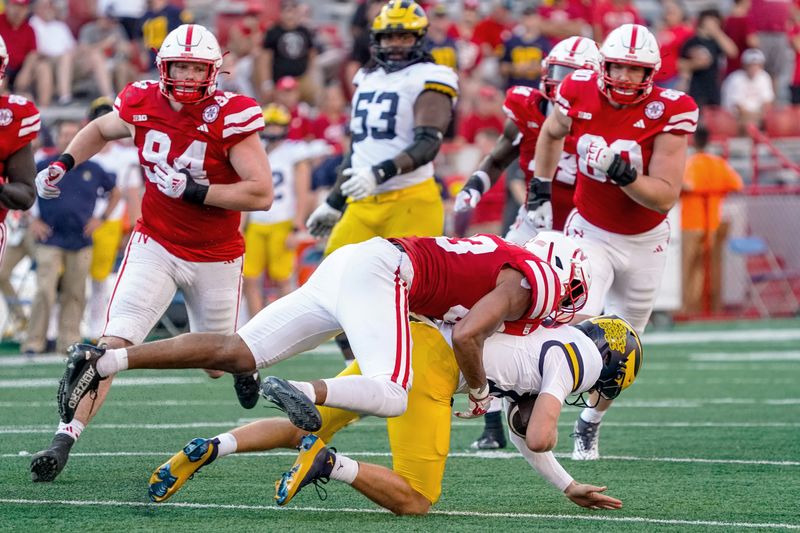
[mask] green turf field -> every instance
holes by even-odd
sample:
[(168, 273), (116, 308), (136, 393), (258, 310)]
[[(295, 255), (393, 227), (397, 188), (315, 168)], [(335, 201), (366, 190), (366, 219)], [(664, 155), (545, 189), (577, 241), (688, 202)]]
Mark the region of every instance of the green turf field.
[[(287, 451), (224, 458), (201, 472), (166, 505), (148, 504), (145, 485), (152, 470), (195, 436), (210, 437), (252, 418), (278, 414), (260, 405), (250, 412), (238, 407), (229, 376), (213, 382), (200, 371), (132, 371), (119, 378), (103, 411), (81, 438), (65, 471), (53, 484), (31, 484), (28, 468), (30, 455), (49, 443), (57, 417), (54, 396), (63, 365), (56, 361), (31, 363), (14, 356), (0, 356), (0, 531), (153, 531), (157, 530), (296, 531), (714, 531), (800, 529), (800, 321), (685, 326), (646, 337), (643, 372), (604, 421), (601, 439), (602, 461), (586, 463), (563, 458), (562, 464), (579, 481), (609, 485), (609, 493), (625, 502), (621, 511), (592, 511), (579, 508), (546, 483), (512, 450), (480, 454), (467, 449), (480, 430), (480, 422), (455, 422), (443, 495), (430, 517), (399, 518), (381, 511), (349, 487), (336, 481), (327, 485), (328, 499), (320, 502), (312, 486), (301, 492), (285, 510), (272, 505), (274, 479), (293, 462), (295, 453)], [(339, 434), (334, 445), (357, 459), (390, 465), (384, 421), (371, 417)], [(319, 352), (298, 356), (271, 371), (284, 377), (309, 378), (334, 375), (342, 366), (331, 345)], [(565, 454), (572, 448), (569, 435), (577, 410), (568, 407), (562, 415), (557, 453)]]

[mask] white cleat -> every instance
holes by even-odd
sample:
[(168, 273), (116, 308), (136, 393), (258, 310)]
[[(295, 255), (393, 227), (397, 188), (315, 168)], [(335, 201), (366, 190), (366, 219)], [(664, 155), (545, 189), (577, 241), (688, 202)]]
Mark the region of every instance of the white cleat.
[(572, 455), (572, 460), (597, 460), (600, 458), (599, 451), (599, 430), (600, 422), (596, 423), (591, 423), (583, 421), (579, 416), (574, 428), (574, 432), (570, 435), (574, 438), (574, 447)]

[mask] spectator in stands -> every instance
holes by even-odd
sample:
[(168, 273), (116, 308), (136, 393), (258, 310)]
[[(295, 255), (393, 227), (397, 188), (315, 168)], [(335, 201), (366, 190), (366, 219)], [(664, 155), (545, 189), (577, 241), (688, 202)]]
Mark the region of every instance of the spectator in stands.
[(503, 43), (503, 54), (500, 61), (500, 72), (507, 79), (506, 87), (518, 85), (533, 87), (538, 87), (541, 71), (541, 61), (550, 51), (550, 41), (541, 33), (541, 18), (536, 7), (530, 6), (523, 11), (520, 25), (515, 28), (513, 32)]
[(345, 148), (344, 143), (350, 117), (344, 97), (341, 86), (334, 83), (327, 86), (324, 91), (318, 116), (312, 122), (311, 128), (315, 139), (322, 139), (330, 145), (334, 154), (342, 154)]
[(155, 71), (155, 64), (156, 54), (167, 35), (179, 26), (194, 21), (191, 13), (169, 3), (169, 0), (148, 0), (148, 9), (139, 20), (137, 36), (136, 37), (140, 44), (141, 51), (140, 66), (143, 71)]
[(493, 129), (499, 132), (503, 130), (504, 122), (504, 117), (502, 113), (502, 104), (500, 100), (500, 94), (498, 90), (492, 86), (487, 85), (480, 88), (474, 111), (463, 117), (459, 122), (456, 142), (463, 144), (474, 144), (477, 133), (482, 130)]
[(145, 13), (147, 8), (147, 4), (145, 0), (97, 0), (97, 13), (106, 13), (120, 23), (124, 30), (129, 41), (133, 41), (137, 39), (140, 33), (140, 20)]
[(288, 139), (293, 141), (310, 140), (314, 137), (312, 122), (310, 116), (311, 111), (310, 106), (306, 103), (301, 101), (300, 92), (300, 87), (297, 79), (290, 76), (286, 76), (279, 79), (275, 87), (274, 96), (275, 102), (289, 109), (292, 118), (289, 129)]
[(632, 0), (598, 0), (595, 6), (593, 29), (595, 39), (598, 43), (602, 42), (611, 31), (624, 24), (645, 24)]
[[(40, 56), (40, 64), (36, 71), (37, 103), (44, 107), (49, 106), (52, 100), (54, 83), (54, 71), (59, 105), (68, 105), (72, 100), (72, 88), (74, 61), (77, 44), (69, 28), (65, 22), (57, 18), (58, 13), (52, 0), (37, 0), (30, 23), (36, 33), (37, 45)], [(102, 68), (98, 80), (98, 84), (105, 83), (106, 94), (110, 94), (110, 82), (107, 71)]]
[(37, 42), (35, 33), (28, 20), (30, 13), (29, 0), (9, 0), (6, 4), (6, 12), (0, 14), (0, 33), (7, 47), (9, 59), (5, 74), (8, 89), (12, 92), (19, 93), (28, 93), (38, 61)]
[(507, 0), (491, 0), (492, 7), (488, 15), (478, 22), (474, 29), (472, 36), (472, 41), (479, 46), (484, 57), (500, 57), (502, 53), (502, 47), (504, 38), (515, 22), (510, 10), (510, 2)]
[(790, 86), (790, 95), (791, 103), (795, 105), (800, 104), (800, 8), (795, 10), (790, 32), (790, 41), (794, 57), (794, 74)]
[[(369, 61), (371, 57), (370, 44), (370, 37), (368, 29), (372, 22), (379, 13), (384, 4), (384, 0), (366, 0), (364, 3), (359, 5), (351, 23), (351, 32), (354, 37), (351, 52), (345, 67), (344, 75), (345, 91), (348, 98), (353, 94), (354, 88), (352, 84), (352, 80), (356, 72)], [(364, 19), (364, 24), (362, 29), (361, 22), (362, 16)], [(365, 22), (368, 18), (369, 22)]]
[(86, 23), (80, 30), (78, 41), (79, 45), (79, 53), (81, 61), (77, 62), (91, 68), (102, 96), (110, 97), (117, 93), (114, 88), (121, 90), (129, 83), (136, 80), (136, 75), (132, 64), (130, 60), (131, 46), (124, 29), (121, 24), (111, 17), (107, 11), (100, 11), (96, 20)]
[(720, 105), (720, 76), (723, 60), (727, 57), (735, 57), (738, 53), (738, 49), (731, 39), (723, 33), (721, 26), (721, 15), (715, 8), (699, 12), (694, 35), (685, 41), (680, 53), (679, 66), (684, 85), (688, 85), (688, 94), (694, 98), (698, 106), (709, 105)]
[(257, 94), (253, 85), (253, 79), (255, 75), (256, 64), (260, 59), (260, 49), (262, 37), (264, 32), (257, 11), (249, 11), (242, 15), (240, 19), (230, 27), (227, 46), (230, 53), (223, 57), (222, 75), (219, 80), (220, 89), (248, 95), (253, 95)]
[(314, 46), (314, 39), (312, 31), (300, 22), (300, 4), (295, 0), (282, 0), (279, 19), (266, 33), (262, 46), (262, 56), (259, 62), (261, 84), (264, 98), (268, 98), (269, 92), (277, 81), (287, 76), (298, 79), (302, 100), (311, 103), (316, 103), (317, 93), (313, 75), (315, 59), (317, 52)]
[(736, 45), (739, 52), (735, 57), (729, 57), (727, 63), (725, 71), (725, 76), (741, 68), (741, 63), (740, 58), (743, 51), (751, 47), (751, 42), (753, 37), (749, 28), (749, 18), (748, 14), (751, 6), (751, 0), (734, 0), (733, 6), (725, 19), (723, 23), (723, 31)]
[[(38, 217), (31, 221), (30, 230), (37, 241), (35, 256), (37, 267), (37, 291), (33, 302), (26, 340), (22, 348), (28, 354), (41, 353), (45, 348), (50, 311), (55, 302), (57, 289), (61, 276), (59, 325), (56, 351), (64, 353), (69, 345), (81, 340), (79, 328), (85, 305), (87, 280), (91, 258), (92, 234), (113, 211), (119, 199), (119, 190), (115, 187), (113, 175), (107, 173), (96, 163), (88, 161), (74, 167), (65, 175), (62, 183), (69, 182), (58, 198), (38, 203)], [(64, 121), (58, 127), (57, 150), (61, 154), (80, 129), (80, 123), (75, 121)], [(111, 194), (106, 211), (98, 218), (92, 217), (97, 198), (107, 193)], [(56, 157), (41, 160), (37, 165), (38, 171), (46, 168)]]
[(663, 11), (663, 24), (656, 34), (661, 53), (662, 61), (661, 67), (654, 79), (659, 86), (667, 88), (675, 88), (679, 86), (681, 80), (678, 70), (678, 59), (682, 45), (694, 34), (694, 27), (687, 21), (684, 10), (681, 4), (674, 0), (666, 0), (662, 3)]
[[(726, 195), (731, 192), (741, 190), (743, 186), (741, 176), (722, 158), (706, 152), (709, 140), (709, 132), (704, 128), (698, 127), (693, 137), (696, 153), (687, 159), (681, 198), (683, 296), (683, 312), (720, 311), (720, 285), (722, 253), (724, 236), (720, 232), (720, 206)], [(709, 289), (708, 306), (703, 306), (706, 285)]]
[(478, 0), (464, 0), (463, 8), (459, 17), (452, 21), (448, 29), (448, 35), (455, 40), (458, 52), (460, 74), (462, 75), (461, 82), (467, 77), (471, 76), (480, 64), (483, 58), (480, 46), (473, 39), (476, 27), (481, 19)]
[(0, 267), (0, 289), (6, 301), (10, 315), (13, 320), (12, 325), (13, 334), (22, 333), (27, 327), (28, 319), (16, 289), (11, 282), (12, 273), (17, 265), (26, 257), (30, 257), (32, 262), (35, 252), (35, 241), (28, 228), (32, 217), (31, 211), (15, 211), (10, 211), (6, 219), (6, 235), (4, 245), (5, 249)]
[(446, 6), (442, 4), (438, 4), (431, 11), (429, 15), (429, 28), (428, 26), (426, 49), (432, 55), (436, 63), (450, 67), (454, 70), (458, 70), (459, 66), (458, 57), (458, 50), (456, 40), (447, 33), (451, 23)]
[(746, 132), (746, 127), (751, 124), (757, 127), (761, 124), (765, 115), (771, 107), (775, 99), (772, 82), (768, 73), (764, 70), (765, 56), (760, 50), (751, 48), (744, 51), (741, 58), (742, 68), (731, 74), (725, 80), (722, 86), (722, 105), (737, 117), (741, 134)]
[(748, 16), (748, 27), (753, 35), (748, 44), (752, 47), (756, 47), (764, 53), (765, 57), (764, 68), (771, 77), (777, 98), (781, 102), (789, 102), (788, 92), (794, 65), (792, 61), (791, 46), (789, 40), (789, 33), (792, 17), (793, 0), (752, 0)]
[(549, 38), (551, 47), (567, 37), (578, 35), (591, 35), (591, 27), (584, 15), (584, 11), (580, 3), (573, 0), (553, 0), (550, 4), (542, 3), (538, 9), (542, 20), (541, 25), (542, 33)]

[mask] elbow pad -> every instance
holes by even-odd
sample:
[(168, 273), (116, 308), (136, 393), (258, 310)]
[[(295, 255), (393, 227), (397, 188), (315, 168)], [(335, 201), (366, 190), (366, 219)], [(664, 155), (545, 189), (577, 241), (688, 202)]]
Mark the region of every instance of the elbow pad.
[(430, 162), (435, 158), (442, 144), (443, 134), (439, 129), (429, 126), (418, 126), (413, 129), (414, 133), (414, 141), (404, 151), (412, 159), (415, 169)]

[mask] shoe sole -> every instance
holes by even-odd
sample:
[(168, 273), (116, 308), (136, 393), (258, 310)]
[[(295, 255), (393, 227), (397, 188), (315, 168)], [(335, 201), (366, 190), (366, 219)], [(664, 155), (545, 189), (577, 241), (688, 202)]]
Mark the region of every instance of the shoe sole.
[[(245, 409), (253, 409), (257, 404), (260, 393), (259, 381), (251, 375), (248, 375), (239, 380), (237, 376), (234, 376), (234, 388), (236, 392), (237, 398), (241, 406)], [(253, 381), (252, 390), (244, 391), (240, 391), (239, 385), (240, 381), (244, 383), (247, 379)], [(250, 386), (247, 383), (245, 387)]]
[(63, 469), (59, 467), (59, 460), (55, 457), (51, 455), (42, 455), (33, 457), (30, 468), (33, 482), (53, 482)]
[[(282, 476), (282, 478), (276, 482), (276, 493), (274, 497), (275, 501), (278, 506), (285, 506), (295, 497), (300, 490), (303, 480), (313, 466), (319, 453), (325, 448), (325, 444), (321, 442), (317, 436), (308, 435), (301, 440), (300, 454), (310, 454), (319, 441), (320, 445), (309, 462), (305, 463), (306, 467), (301, 470), (300, 456), (290, 470)], [(291, 478), (291, 486), (288, 482)]]
[(268, 377), (264, 381), (261, 390), (262, 397), (273, 403), (286, 413), (290, 421), (297, 427), (305, 431), (316, 432), (323, 426), (321, 416), (315, 405), (301, 392), (283, 380)]
[[(172, 497), (187, 481), (205, 465), (205, 463), (201, 464), (198, 468), (184, 479), (178, 476), (172, 474), (173, 463), (182, 460), (189, 464), (198, 462), (200, 458), (193, 460), (191, 454), (197, 449), (205, 443), (205, 441), (198, 443), (193, 441), (188, 444), (177, 454), (167, 462), (161, 465), (151, 476), (148, 488), (148, 495), (153, 503), (161, 503)], [(163, 495), (156, 492), (161, 486), (166, 486), (166, 491)]]

